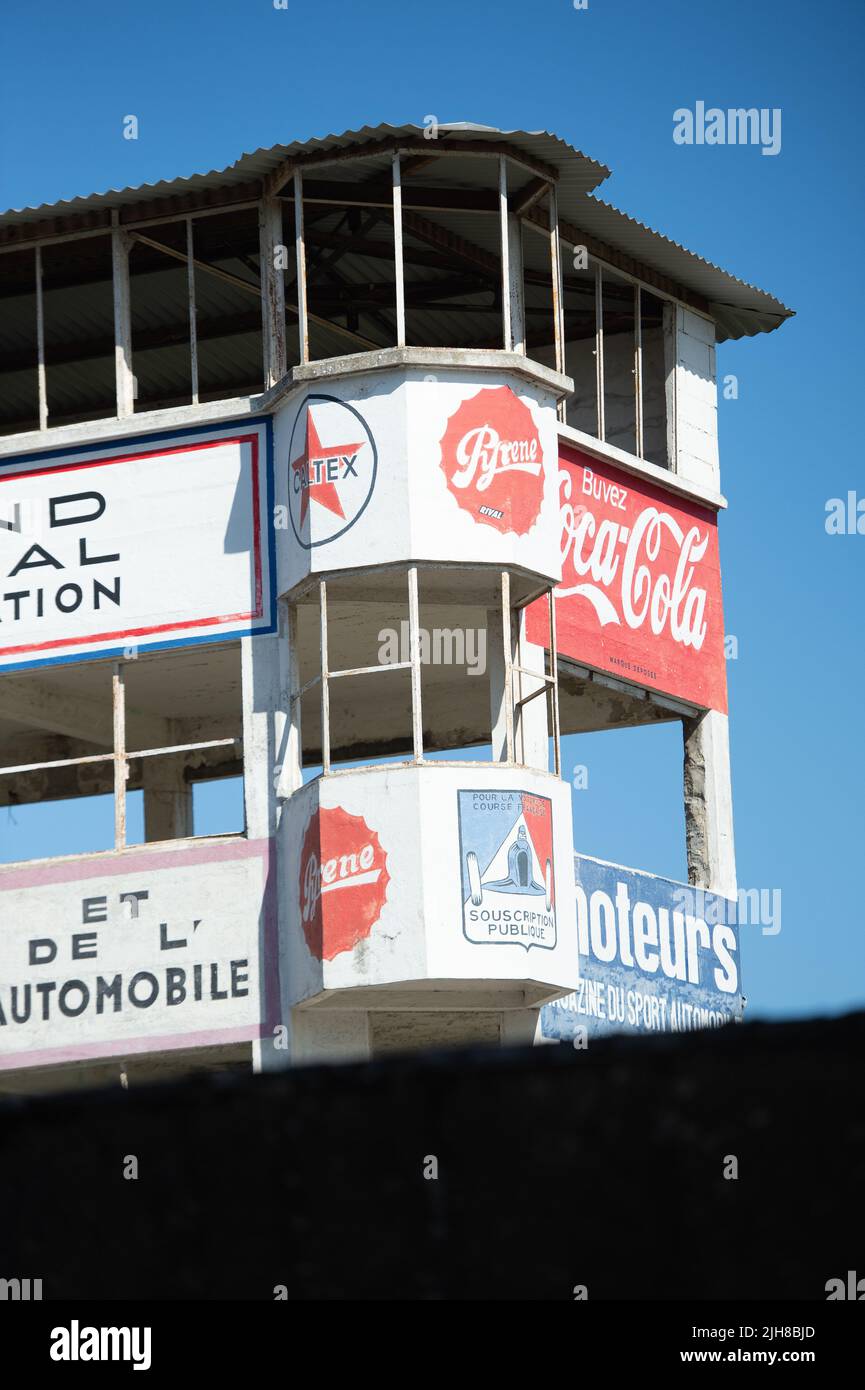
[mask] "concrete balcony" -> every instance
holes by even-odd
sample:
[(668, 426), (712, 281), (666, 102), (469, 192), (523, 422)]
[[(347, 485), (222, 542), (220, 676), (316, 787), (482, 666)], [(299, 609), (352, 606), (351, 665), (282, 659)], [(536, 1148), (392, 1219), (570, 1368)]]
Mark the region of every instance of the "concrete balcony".
[(428, 349), (394, 349), (331, 360), (294, 370), (292, 383), (275, 410), (276, 513), (279, 593), (288, 594), (312, 574), (417, 561), (517, 566), (554, 582), (560, 579), (557, 421), (555, 406), (570, 384), (564, 377), (514, 353)]
[(284, 805), (280, 830), (281, 977), (286, 983), (285, 1009), (304, 1005), (322, 1009), (527, 1009), (575, 989), (578, 974), (570, 790), (558, 777), (519, 766), (430, 763), (425, 765), (372, 766), (317, 779), (294, 794)]

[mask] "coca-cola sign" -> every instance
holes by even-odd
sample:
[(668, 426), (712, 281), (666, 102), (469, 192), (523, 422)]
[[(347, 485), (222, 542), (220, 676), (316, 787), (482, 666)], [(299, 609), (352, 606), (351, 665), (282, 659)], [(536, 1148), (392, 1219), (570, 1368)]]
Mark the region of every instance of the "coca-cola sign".
[(441, 443), (441, 464), (450, 491), (461, 508), (469, 513), (475, 521), (492, 527), (503, 534), (525, 535), (537, 520), (543, 499), (544, 481), (542, 444), (531, 410), (508, 386), (482, 389), (460, 404), (448, 421)]
[(320, 809), (311, 819), (305, 831), (300, 860), (299, 903), (302, 927), (311, 954), (318, 960), (331, 960), (341, 953), (352, 950), (362, 940), (369, 936), (383, 909), (390, 879), (387, 869), (387, 858), (376, 833), (369, 828), (363, 818), (337, 807)]
[[(714, 512), (622, 472), (573, 448), (559, 447), (563, 578), (556, 592), (557, 639), (560, 655), (703, 707), (727, 711), (722, 607), (716, 518)], [(528, 635), (539, 643), (546, 641), (546, 605), (535, 606), (528, 616)]]

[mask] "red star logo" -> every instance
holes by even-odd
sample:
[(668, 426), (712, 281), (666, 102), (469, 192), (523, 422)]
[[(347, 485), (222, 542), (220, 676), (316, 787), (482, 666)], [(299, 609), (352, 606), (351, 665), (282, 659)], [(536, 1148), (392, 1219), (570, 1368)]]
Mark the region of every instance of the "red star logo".
[(307, 408), (306, 449), (291, 465), (292, 469), (298, 471), (300, 477), (301, 499), (300, 524), (304, 523), (311, 498), (344, 520), (344, 513), (335, 482), (327, 478), (328, 465), (356, 454), (362, 446), (362, 442), (332, 444), (325, 447), (321, 444), (315, 425), (311, 408)]

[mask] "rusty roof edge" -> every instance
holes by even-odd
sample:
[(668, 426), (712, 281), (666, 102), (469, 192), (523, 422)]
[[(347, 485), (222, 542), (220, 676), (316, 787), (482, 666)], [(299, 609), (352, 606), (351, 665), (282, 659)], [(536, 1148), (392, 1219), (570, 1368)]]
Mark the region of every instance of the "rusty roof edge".
[[(618, 249), (701, 295), (719, 329), (719, 339), (740, 337), (773, 330), (795, 313), (773, 295), (745, 281), (597, 196), (594, 191), (610, 174), (611, 170), (550, 131), (503, 130), (468, 122), (440, 122), (437, 129), (446, 137), (453, 137), (452, 150), (457, 153), (462, 139), (513, 143), (516, 156), (540, 162), (542, 152), (521, 148), (520, 142), (542, 141), (544, 160), (562, 174), (576, 163), (587, 178), (579, 192), (571, 184), (569, 197), (560, 201), (560, 215), (576, 223), (581, 211), (597, 209), (612, 226), (583, 228), (615, 247), (613, 236), (617, 225), (631, 234), (631, 246), (619, 243)], [(413, 124), (393, 125), (386, 123), (244, 152), (231, 164), (222, 169), (69, 199), (0, 213), (0, 224), (30, 223), (115, 208), (232, 185), (264, 183), (268, 176), (287, 162), (304, 156), (309, 159), (355, 150), (362, 159), (364, 143), (386, 140), (424, 139), (427, 128)], [(697, 277), (704, 271), (715, 280), (698, 287)], [(729, 304), (724, 294), (735, 289), (747, 302), (735, 302), (739, 294), (732, 294)]]
[(761, 309), (754, 305), (744, 306), (732, 305), (726, 306), (714, 296), (708, 297), (711, 303), (721, 308), (728, 307), (736, 312), (761, 312), (778, 316), (779, 323), (795, 315), (795, 310), (791, 309), (769, 292), (735, 275), (630, 215), (591, 193), (587, 195), (587, 202), (594, 203), (648, 237), (697, 262), (739, 287), (766, 301), (765, 307)]
[[(425, 127), (410, 124), (395, 126), (385, 123), (374, 127), (367, 126), (333, 135), (265, 147), (243, 153), (229, 165), (170, 179), (79, 195), (54, 202), (8, 209), (0, 212), (0, 224), (12, 222), (26, 214), (26, 221), (60, 215), (97, 207), (116, 207), (156, 196), (180, 195), (185, 191), (228, 177), (232, 182), (242, 177), (255, 177), (250, 166), (270, 159), (272, 168), (301, 154), (318, 155), (358, 145), (361, 139), (417, 136), (425, 139)], [(549, 141), (562, 161), (575, 155), (596, 174), (592, 189), (610, 176), (611, 170), (549, 131), (504, 130), (465, 122), (442, 123), (438, 124), (438, 130), (451, 134), (517, 140), (521, 137)]]

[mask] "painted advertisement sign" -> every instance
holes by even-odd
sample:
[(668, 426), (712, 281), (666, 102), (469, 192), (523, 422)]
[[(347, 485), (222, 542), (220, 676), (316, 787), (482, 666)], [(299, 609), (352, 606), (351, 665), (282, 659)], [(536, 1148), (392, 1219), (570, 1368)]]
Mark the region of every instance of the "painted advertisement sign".
[(276, 906), (269, 871), (270, 843), (239, 840), (176, 850), (154, 850), (11, 868), (0, 873), (0, 1069), (245, 1041), (269, 1033), (278, 1021), (279, 995)]
[(554, 394), (543, 383), (527, 382), (514, 372), (509, 383), (490, 384), (490, 373), (481, 369), (437, 367), (434, 373), (421, 366), (395, 367), (329, 379), (323, 391), (308, 391), (300, 385), (276, 409), (274, 420), (276, 471), (275, 525), (280, 594), (286, 594), (315, 574), (413, 561), (517, 566), (555, 582), (560, 578), (557, 425)]
[(491, 526), (503, 534), (525, 535), (537, 520), (544, 495), (543, 452), (540, 437), (531, 412), (508, 385), (482, 389), (462, 402), (450, 418), (441, 441), (441, 464), (449, 490), (461, 508), (480, 524)]
[(457, 792), (461, 867), (463, 931), (466, 939), (474, 944), (514, 944), (525, 948), (555, 949), (557, 939), (552, 807), (550, 799), (521, 791), (461, 790)]
[[(716, 514), (566, 445), (560, 445), (559, 469), (563, 579), (556, 591), (557, 640), (560, 655), (699, 706), (727, 712), (723, 618)], [(544, 643), (546, 614), (536, 607), (528, 616), (529, 640)]]
[(338, 538), (351, 528), (366, 509), (375, 487), (378, 459), (376, 444), (369, 426), (359, 410), (333, 396), (310, 394), (304, 401), (295, 418), (289, 448), (289, 515), (296, 540), (306, 549), (324, 545)]
[(744, 1005), (741, 986), (736, 902), (678, 883), (575, 854), (577, 934), (581, 977), (577, 991), (542, 1008), (540, 1029), (543, 1039), (563, 1040), (614, 1033), (678, 1032), (727, 1024), (741, 1018)]
[(340, 807), (321, 808), (312, 816), (305, 832), (300, 859), (300, 914), (304, 935), (311, 954), (318, 960), (331, 960), (354, 947), (369, 936), (384, 907), (389, 879), (386, 856), (376, 832), (370, 829), (363, 817), (350, 814)]
[(273, 630), (274, 592), (271, 551), (272, 486), (268, 423), (260, 422), (85, 448), (4, 463), (0, 472), (0, 667), (18, 668), (120, 653), (133, 645), (139, 650), (220, 640), (247, 633)]

